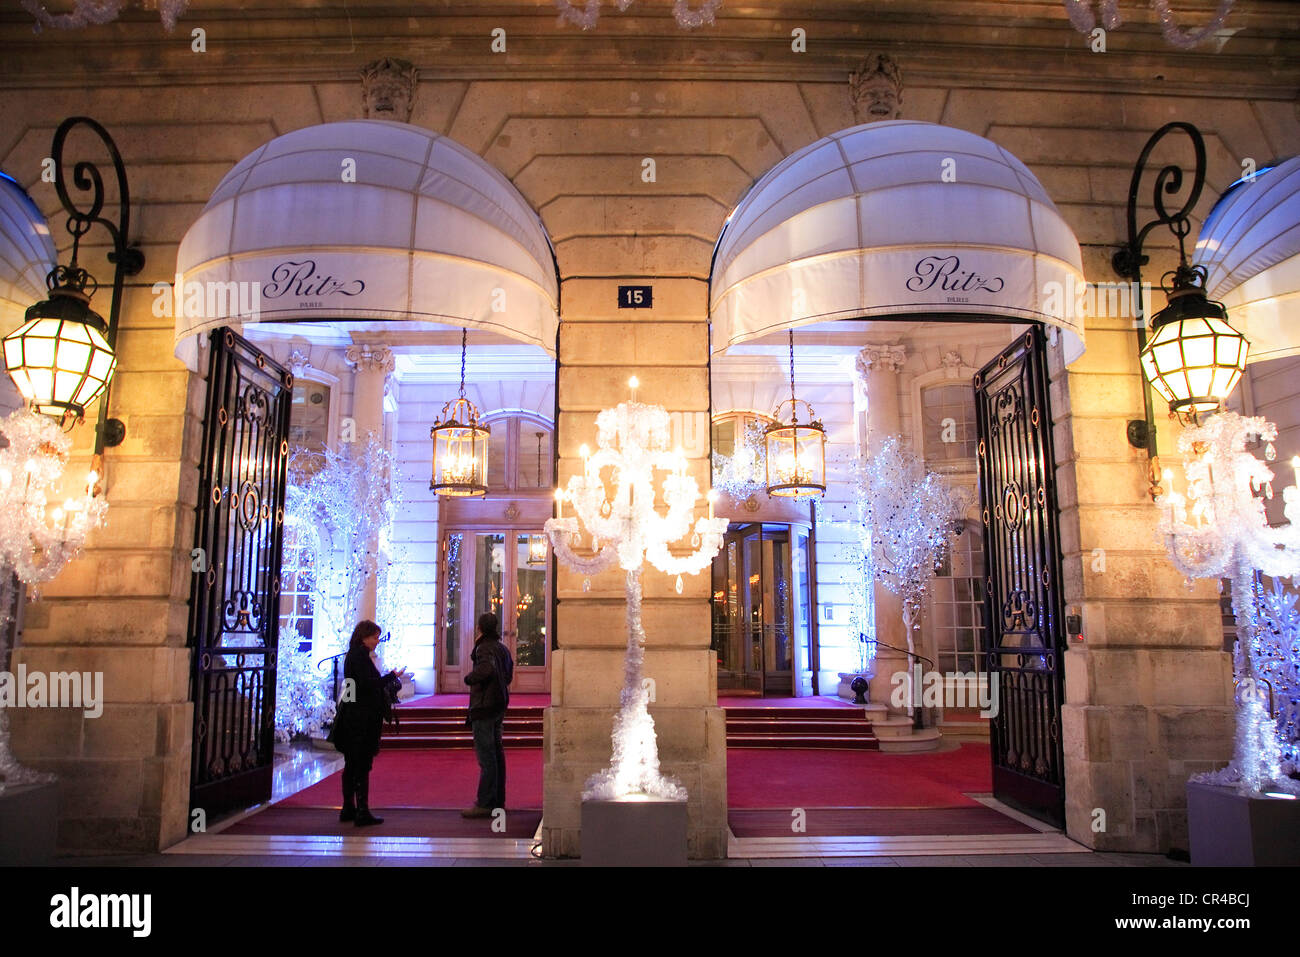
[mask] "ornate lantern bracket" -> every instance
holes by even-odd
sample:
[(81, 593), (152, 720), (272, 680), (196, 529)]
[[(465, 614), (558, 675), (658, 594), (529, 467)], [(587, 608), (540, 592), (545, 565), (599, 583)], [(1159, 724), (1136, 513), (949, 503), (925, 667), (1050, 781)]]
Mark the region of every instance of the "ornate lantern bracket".
[[(1140, 365), (1148, 382), (1168, 401), (1171, 413), (1191, 417), (1218, 408), (1239, 379), (1245, 365), (1248, 348), (1245, 338), (1228, 324), (1224, 306), (1206, 299), (1204, 269), (1189, 264), (1185, 241), (1191, 230), (1190, 214), (1201, 196), (1206, 174), (1206, 147), (1200, 131), (1190, 123), (1175, 121), (1160, 128), (1147, 140), (1132, 174), (1127, 209), (1128, 241), (1111, 258), (1116, 273), (1134, 283)], [(1142, 268), (1150, 262), (1143, 249), (1151, 230), (1165, 225), (1178, 240), (1180, 266), (1163, 277), (1169, 304), (1154, 316), (1148, 337)], [(1176, 163), (1163, 166), (1155, 178), (1151, 202), (1157, 215), (1139, 229), (1137, 222), (1138, 196), (1148, 161), (1160, 142), (1172, 134), (1184, 134), (1191, 143), (1195, 163), (1189, 173)], [(1154, 464), (1158, 461), (1154, 414), (1149, 390), (1143, 389), (1145, 419), (1130, 421), (1127, 433), (1131, 446), (1146, 449)], [(1170, 200), (1186, 191), (1180, 206), (1171, 209)], [(1158, 479), (1153, 480), (1153, 494), (1159, 494)]]
[[(4, 339), (6, 368), (29, 404), (43, 413), (61, 417), (65, 423), (82, 420), (86, 406), (102, 395), (95, 445), (95, 456), (122, 441), (126, 430), (120, 421), (107, 419), (108, 392), (116, 364), (115, 346), (125, 277), (139, 274), (146, 262), (140, 247), (128, 244), (130, 197), (124, 165), (113, 139), (101, 125), (88, 117), (76, 116), (62, 121), (54, 135), (51, 154), (55, 173), (54, 188), (68, 217), (66, 227), (73, 239), (69, 264), (56, 266), (46, 278), (51, 296), (28, 309), (24, 325)], [(118, 221), (103, 216), (106, 200), (104, 177), (97, 165), (84, 159), (73, 164), (72, 185), (86, 195), (82, 206), (71, 196), (64, 168), (64, 152), (68, 134), (78, 125), (87, 127), (104, 145), (110, 157), (117, 189)], [(114, 266), (112, 296), (107, 321), (88, 306), (99, 284), (77, 261), (81, 239), (97, 224), (108, 232), (113, 246), (106, 259)]]

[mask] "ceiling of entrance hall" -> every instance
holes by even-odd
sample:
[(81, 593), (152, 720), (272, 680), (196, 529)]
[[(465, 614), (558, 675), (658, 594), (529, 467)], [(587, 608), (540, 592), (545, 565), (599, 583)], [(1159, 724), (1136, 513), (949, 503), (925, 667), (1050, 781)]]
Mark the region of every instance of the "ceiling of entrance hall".
[[(385, 54), (412, 59), (421, 73), (411, 121), (461, 142), (505, 173), (540, 214), (555, 244), (562, 277), (682, 276), (704, 281), (724, 219), (754, 181), (794, 151), (855, 122), (846, 79), (867, 53), (889, 52), (904, 75), (903, 117), (957, 126), (989, 138), (1024, 161), (1044, 185), (1085, 248), (1085, 274), (1109, 276), (1109, 248), (1119, 241), (1131, 162), (1152, 127), (1170, 115), (1196, 115), (1210, 142), (1210, 176), (1202, 211), (1241, 173), (1238, 158), (1262, 140), (1278, 157), (1298, 153), (1294, 100), (1300, 85), (1300, 27), (1293, 4), (1265, 1), (1243, 5), (1232, 35), (1218, 52), (1181, 53), (1166, 46), (1148, 11), (1136, 7), (1112, 38), (1113, 53), (1098, 58), (1070, 27), (1059, 0), (921, 0), (909, 3), (840, 1), (725, 3), (714, 26), (686, 32), (673, 23), (668, 0), (639, 0), (623, 13), (610, 3), (592, 32), (556, 23), (554, 1), (416, 4), (194, 0), (174, 35), (164, 33), (153, 12), (135, 10), (115, 23), (73, 31), (46, 30), (33, 42), (30, 18), (15, 4), (0, 13), (0, 85), (24, 87), (22, 109), (0, 105), (0, 165), (27, 186), (34, 182), (56, 118), (75, 112), (117, 120), (117, 138), (132, 177), (137, 226), (149, 258), (143, 281), (169, 280), (177, 243), (223, 175), (247, 153), (286, 130), (360, 116), (359, 66)], [(1204, 91), (1253, 99), (1253, 110), (1220, 110)], [(189, 29), (207, 30), (207, 53), (195, 56), (185, 42)], [(1213, 2), (1186, 0), (1178, 7), (1190, 19), (1207, 16)], [(507, 53), (490, 53), (491, 30), (506, 29)], [(807, 52), (791, 52), (790, 33), (807, 30)], [(644, 177), (646, 159), (654, 160), (654, 180)]]

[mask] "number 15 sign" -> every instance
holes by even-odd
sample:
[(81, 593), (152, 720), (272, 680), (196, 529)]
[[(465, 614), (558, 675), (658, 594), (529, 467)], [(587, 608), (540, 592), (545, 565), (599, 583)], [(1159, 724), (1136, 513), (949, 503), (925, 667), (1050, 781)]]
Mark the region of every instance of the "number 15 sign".
[(618, 308), (623, 309), (651, 308), (653, 303), (653, 286), (642, 286), (620, 285), (618, 289)]

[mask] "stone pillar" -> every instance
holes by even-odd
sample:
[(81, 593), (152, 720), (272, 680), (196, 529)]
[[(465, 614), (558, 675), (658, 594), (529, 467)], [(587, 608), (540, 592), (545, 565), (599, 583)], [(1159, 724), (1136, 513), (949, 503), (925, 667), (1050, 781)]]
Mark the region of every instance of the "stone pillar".
[[(867, 433), (865, 439), (865, 451), (868, 456), (874, 454), (888, 437), (900, 434), (901, 420), (899, 405), (899, 374), (907, 358), (904, 345), (868, 345), (860, 351), (855, 364), (856, 375), (864, 382), (867, 399)], [(876, 583), (873, 588), (876, 632), (878, 640), (898, 648), (907, 648), (907, 639), (902, 622), (903, 606), (900, 597), (881, 584)], [(876, 703), (888, 703), (894, 687), (890, 680), (896, 672), (909, 670), (908, 655), (879, 646), (877, 653), (876, 675), (871, 679), (870, 700)]]
[[(84, 551), (28, 605), (12, 668), (25, 665), (29, 672), (78, 672), (102, 675), (102, 715), (88, 716), (79, 708), (21, 708), (10, 712), (14, 752), (21, 763), (59, 776), (59, 846), (65, 851), (155, 852), (186, 837), (193, 714), (189, 688), (188, 603), (193, 576), (191, 560), (205, 383), (173, 360), (170, 318), (153, 318), (148, 284), (127, 288), (118, 343), (119, 366), (112, 384), (108, 411), (127, 425), (124, 443), (105, 452), (102, 484), (110, 506), (105, 527), (93, 533)], [(85, 474), (92, 449), (97, 406), (87, 410), (87, 423), (73, 430), (74, 448), (69, 474)]]
[[(395, 367), (394, 355), (389, 348), (382, 346), (351, 345), (345, 351), (345, 359), (354, 368), (352, 413), (354, 440), (364, 445), (373, 437), (377, 442), (384, 443), (384, 403), (389, 377)], [(377, 579), (372, 575), (364, 581), (358, 612), (360, 618), (373, 620), (376, 614), (377, 602)], [(367, 549), (372, 554), (378, 551), (378, 540), (367, 542)], [(349, 441), (345, 433), (342, 441)]]
[[(674, 440), (688, 456), (690, 469), (703, 491), (710, 486), (708, 336), (704, 283), (688, 279), (574, 279), (565, 281), (559, 354), (557, 446), (561, 487), (582, 469), (580, 446), (595, 447), (596, 413), (630, 397), (626, 381), (634, 374), (639, 378), (638, 401), (664, 405), (674, 418)], [(619, 705), (626, 645), (624, 571), (617, 569), (586, 578), (559, 566), (557, 572), (556, 650), (552, 651), (552, 698), (544, 723), (544, 851), (549, 855), (574, 857), (581, 854), (581, 790), (587, 778), (610, 764), (612, 722)], [(644, 674), (655, 681), (655, 699), (649, 709), (655, 722), (662, 770), (680, 781), (688, 791), (689, 851), (692, 858), (722, 858), (727, 848), (725, 716), (717, 704), (716, 658), (710, 647), (709, 572), (683, 576), (684, 592), (676, 593), (675, 578), (647, 566), (643, 574), (643, 619), (647, 637)], [(654, 283), (653, 308), (619, 313), (616, 299), (618, 282)], [(703, 517), (708, 505), (701, 498), (698, 511)]]
[[(1088, 317), (1087, 352), (1068, 369), (1062, 368), (1059, 345), (1048, 349), (1065, 602), (1082, 613), (1083, 640), (1070, 639), (1065, 661), (1065, 701), (1062, 718), (1065, 763), (1067, 832), (1073, 839), (1101, 850), (1160, 852), (1188, 847), (1184, 785), (1191, 774), (1218, 768), (1230, 758), (1233, 733), (1231, 656), (1224, 652), (1217, 583), (1203, 580), (1189, 587), (1165, 555), (1155, 530), (1159, 514), (1149, 494), (1147, 453), (1131, 448), (1125, 437), (1127, 421), (1143, 418), (1142, 381), (1131, 317)], [(1176, 440), (1162, 403), (1155, 397), (1162, 456), (1177, 461)], [(1086, 265), (1091, 275), (1105, 275), (1106, 262)]]

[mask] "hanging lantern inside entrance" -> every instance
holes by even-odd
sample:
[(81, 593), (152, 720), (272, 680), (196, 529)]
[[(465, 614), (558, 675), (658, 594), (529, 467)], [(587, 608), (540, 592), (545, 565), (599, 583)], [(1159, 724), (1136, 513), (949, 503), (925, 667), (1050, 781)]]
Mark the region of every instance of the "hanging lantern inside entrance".
[(463, 330), (461, 372), (459, 397), (444, 406), (440, 421), (431, 428), (433, 447), (433, 466), (430, 489), (439, 495), (450, 497), (470, 497), (486, 495), (487, 489), (488, 459), (490, 428), (479, 423), (480, 412), (465, 396), (465, 369), (467, 330)]
[(1207, 300), (1204, 289), (1204, 267), (1189, 267), (1184, 264), (1176, 271), (1172, 289), (1167, 291), (1169, 304), (1152, 318), (1152, 337), (1140, 355), (1144, 374), (1155, 390), (1169, 403), (1170, 411), (1183, 416), (1218, 410), (1244, 372), (1249, 346), (1247, 340), (1227, 322), (1227, 314), (1223, 304)]
[(529, 536), (527, 564), (532, 565), (540, 565), (546, 562), (548, 555), (547, 540), (545, 534), (534, 534)]
[[(776, 421), (765, 429), (767, 491), (770, 496), (800, 499), (824, 494), (826, 490), (825, 477), (825, 430), (821, 422), (815, 420), (813, 408), (805, 401), (795, 397), (793, 330), (790, 334), (790, 398), (782, 402), (773, 413)], [(800, 404), (806, 409), (806, 420), (801, 423), (798, 412)], [(788, 420), (781, 414), (786, 405), (790, 407)]]

